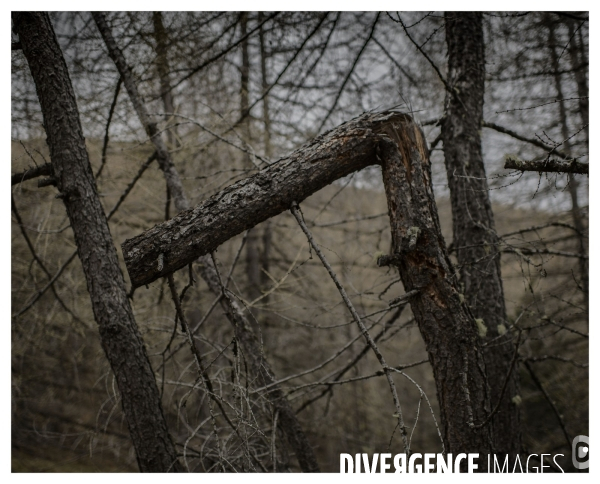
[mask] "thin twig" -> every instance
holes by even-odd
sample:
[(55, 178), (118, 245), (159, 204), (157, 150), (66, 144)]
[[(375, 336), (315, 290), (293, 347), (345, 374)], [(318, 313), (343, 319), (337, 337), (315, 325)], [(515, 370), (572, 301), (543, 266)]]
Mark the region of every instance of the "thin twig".
[[(18, 211), (13, 197), (11, 192), (11, 208), (17, 220), (17, 223), (29, 249), (34, 259), (49, 279), (51, 279), (52, 275), (47, 269), (45, 265), (38, 255), (31, 241), (24, 228), (22, 220)], [(55, 297), (66, 312), (68, 312), (76, 320), (83, 323), (83, 321), (68, 308), (65, 303), (59, 295), (53, 284), (51, 287)]]
[(399, 14), (398, 15), (398, 21), (402, 26), (405, 33), (408, 38), (419, 51), (425, 58), (433, 68), (447, 91), (452, 94), (454, 94), (451, 88), (446, 80), (441, 73), (439, 69), (436, 65), (417, 42), (415, 41), (409, 33)]
[(194, 68), (186, 75), (171, 86), (171, 91), (177, 87), (182, 83), (206, 67), (222, 57), (239, 45), (260, 29), (263, 25), (278, 15), (281, 12), (274, 12), (253, 29), (225, 49)]
[(567, 431), (563, 418), (556, 405), (531, 367), (526, 360), (524, 363), (525, 368), (527, 369), (533, 381), (540, 391), (552, 409), (557, 419), (565, 437), (567, 441), (567, 445), (570, 446), (572, 441), (571, 437)]
[(290, 209), (315, 252), (323, 264), (338, 289), (343, 300), (364, 337), (376, 356), (384, 372), (390, 388), (396, 410), (395, 418), (397, 417), (401, 435), (406, 453), (410, 455), (410, 449), (400, 403), (390, 369), (376, 344), (373, 340), (351, 302), (347, 294), (321, 250), (314, 240), (299, 211), (298, 203), (292, 201), (292, 205)]
[(528, 362), (532, 362), (536, 363), (550, 360), (557, 361), (570, 364), (576, 367), (584, 369), (588, 369), (590, 364), (585, 363), (581, 363), (570, 359), (555, 355), (543, 355), (545, 356), (534, 357), (530, 357), (520, 358), (520, 361)]
[(109, 130), (112, 119), (117, 102), (118, 97), (122, 83), (122, 77), (119, 77), (117, 83), (115, 90), (114, 96), (109, 111), (106, 125), (101, 157), (101, 164), (96, 174), (95, 173), (95, 178), (98, 178), (102, 172), (106, 163), (108, 146), (109, 140)]
[[(74, 259), (77, 254), (77, 250), (75, 250), (63, 265), (58, 270), (45, 287), (39, 291), (30, 302), (17, 313), (14, 317), (18, 317), (30, 309), (54, 283), (66, 268)], [(142, 165), (138, 173), (126, 188), (115, 205), (107, 216), (107, 221), (110, 220), (121, 204), (132, 190), (135, 184), (154, 159), (156, 159), (156, 153), (154, 153)]]
[(335, 109), (344, 89), (361, 57), (365, 49), (372, 38), (380, 15), (379, 11), (373, 23), (369, 34), (362, 46), (352, 65), (346, 75), (338, 91), (334, 101), (332, 105), (316, 131), (320, 133), (329, 118)]
[(517, 339), (513, 356), (509, 369), (507, 373), (496, 405), (483, 422), (479, 424), (472, 424), (470, 421), (469, 426), (474, 429), (478, 429), (483, 427), (489, 423), (494, 415), (497, 413), (501, 405), (510, 377), (514, 370), (515, 365), (518, 359), (518, 353), (522, 330), (519, 330), (518, 338)]

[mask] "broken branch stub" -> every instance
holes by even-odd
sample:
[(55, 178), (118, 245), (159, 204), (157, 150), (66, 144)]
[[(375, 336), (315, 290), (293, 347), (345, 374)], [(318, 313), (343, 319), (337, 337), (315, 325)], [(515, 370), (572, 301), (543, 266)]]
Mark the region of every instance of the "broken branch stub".
[(281, 159), (254, 175), (228, 187), (191, 209), (181, 212), (169, 221), (159, 224), (136, 237), (126, 240), (122, 245), (123, 254), (132, 285), (136, 287), (146, 284), (181, 268), (213, 250), (232, 237), (288, 209), (294, 200), (299, 202), (338, 179), (370, 165), (380, 164), (376, 148), (380, 140), (381, 125), (395, 117), (408, 117), (401, 113), (386, 112), (364, 114), (316, 138), (286, 157)]

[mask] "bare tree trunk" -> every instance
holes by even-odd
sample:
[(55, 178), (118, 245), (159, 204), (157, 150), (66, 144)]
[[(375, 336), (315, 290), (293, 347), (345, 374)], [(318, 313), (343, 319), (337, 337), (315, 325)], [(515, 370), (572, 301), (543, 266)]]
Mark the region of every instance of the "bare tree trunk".
[(99, 327), (102, 345), (116, 377), (124, 412), (135, 449), (140, 470), (146, 472), (182, 471), (174, 445), (168, 432), (153, 371), (131, 310), (105, 214), (99, 199), (83, 136), (74, 94), (66, 65), (47, 14), (39, 13), (13, 13), (14, 30), (18, 34), (34, 80), (41, 105), (56, 185), (64, 202), (74, 235), (91, 299), (94, 315)]
[[(426, 142), (423, 133), (408, 116), (397, 116), (381, 129), (388, 137), (380, 142), (384, 184), (386, 191), (392, 236), (392, 255), (385, 261), (397, 267), (406, 291), (421, 290), (420, 294), (411, 301), (411, 307), (425, 343), (434, 374), (442, 422), (445, 450), (455, 455), (459, 452), (490, 454), (494, 447), (490, 428), (486, 424), (490, 411), (484, 356), (475, 322), (457, 287), (453, 266), (449, 260), (440, 226), (431, 183), (432, 178)], [(484, 462), (480, 471), (486, 470)]]
[[(249, 230), (246, 240), (246, 260), (247, 292), (251, 302), (261, 296), (260, 238), (259, 228), (256, 227)], [(249, 111), (249, 79), (250, 65), (249, 56), (248, 41), (246, 38), (242, 43), (241, 47), (242, 55), (241, 78), (240, 105), (240, 112), (241, 116)], [(250, 116), (246, 116), (241, 124), (242, 131), (244, 138), (244, 142), (249, 144), (251, 140), (250, 131)], [(241, 37), (247, 37), (248, 12), (242, 12), (240, 22), (241, 30)], [(247, 163), (250, 164), (249, 154), (246, 154)]]
[[(489, 453), (492, 449), (492, 438), (489, 426), (490, 410), (482, 349), (476, 323), (458, 290), (440, 229), (431, 183), (430, 165), (424, 135), (408, 115), (386, 111), (378, 114), (368, 113), (346, 123), (308, 143), (287, 157), (272, 164), (255, 175), (234, 184), (200, 204), (124, 243), (123, 250), (131, 279), (139, 286), (184, 266), (198, 256), (209, 253), (226, 240), (281, 212), (337, 179), (373, 164), (382, 163), (392, 231), (393, 254), (380, 258), (379, 265), (390, 264), (397, 266), (406, 289), (420, 291), (411, 304), (425, 342), (434, 373), (444, 429), (445, 452), (470, 452)], [(159, 254), (163, 254), (165, 269), (157, 271), (156, 261)]]
[[(266, 158), (270, 160), (272, 156), (271, 129), (271, 125), (269, 105), (269, 95), (266, 94), (269, 88), (266, 61), (267, 56), (266, 49), (266, 43), (263, 26), (261, 25), (259, 33), (261, 72), (261, 80), (263, 96), (263, 121), (264, 127), (263, 131), (264, 135), (264, 150)], [(266, 221), (263, 228), (263, 244), (261, 258), (261, 272), (260, 276), (261, 286), (264, 289), (270, 281), (268, 276), (270, 255), (272, 240), (272, 227), (270, 221)], [(258, 12), (258, 22), (262, 24), (264, 15), (263, 12)], [(268, 301), (268, 295), (263, 298), (265, 305)]]
[[(559, 71), (559, 58), (556, 49), (556, 37), (552, 19), (549, 14), (546, 19), (548, 23), (549, 44), (557, 98), (560, 102), (558, 103), (559, 113), (564, 150), (568, 155), (572, 156), (572, 150), (567, 120), (566, 106), (563, 100), (564, 98), (561, 79), (561, 75)], [(572, 203), (571, 213), (574, 226), (577, 230), (578, 243), (578, 247), (580, 254), (585, 255), (588, 253), (586, 240), (584, 235), (585, 230), (578, 197), (578, 183), (576, 178), (572, 173), (568, 173), (568, 188)], [(584, 300), (587, 311), (589, 315), (589, 288), (587, 260), (582, 257), (579, 260), (579, 269), (582, 289), (584, 294)], [(587, 90), (585, 80), (585, 71), (583, 71), (584, 87), (581, 86), (581, 74), (576, 76), (576, 80), (578, 85), (579, 95), (587, 96)], [(580, 111), (583, 123), (588, 123), (587, 98), (584, 103), (584, 107), (580, 98)], [(576, 53), (571, 53), (572, 66), (575, 68), (575, 63)], [(586, 135), (589, 136), (589, 131), (586, 131)], [(572, 43), (576, 42), (572, 37)], [(571, 26), (571, 21), (567, 23)], [(581, 92), (582, 88), (586, 91)]]
[[(170, 71), (167, 53), (168, 53), (168, 36), (164, 26), (161, 12), (154, 11), (153, 15), (154, 35), (156, 43), (156, 52), (157, 56), (156, 63), (160, 85), (160, 93), (165, 113), (174, 113), (175, 111), (171, 86), (169, 76)], [(171, 127), (166, 131), (169, 148), (174, 149), (176, 142), (176, 127)]]
[[(224, 294), (221, 304), (228, 318), (233, 325), (236, 338), (244, 352), (245, 359), (249, 363), (254, 385), (258, 387), (271, 387), (265, 396), (279, 414), (279, 424), (290, 445), (295, 452), (300, 466), (303, 472), (318, 472), (319, 468), (314, 451), (302, 429), (295, 414), (284, 393), (275, 383), (276, 379), (265, 357), (260, 343), (241, 307), (222, 287), (216, 268), (207, 252), (198, 259), (201, 276), (216, 295)], [(94, 19), (105, 41), (110, 56), (115, 63), (123, 79), (131, 99), (138, 113), (138, 117), (154, 143), (158, 154), (164, 145), (159, 134), (152, 136), (156, 126), (151, 123), (123, 54), (117, 45), (102, 13), (93, 13)], [(182, 188), (181, 181), (168, 152), (164, 149), (164, 157), (161, 163), (170, 192), (178, 211), (185, 213), (189, 207), (189, 202)], [(187, 263), (191, 263), (198, 257), (192, 257)]]
[(586, 136), (589, 145), (589, 94), (587, 78), (587, 67), (589, 63), (585, 51), (585, 47), (581, 33), (581, 29), (576, 33), (573, 20), (568, 19), (567, 23), (570, 41), (568, 47), (572, 67), (577, 85), (579, 109)]
[[(520, 428), (518, 407), (511, 401), (518, 391), (518, 371), (511, 371), (511, 362), (514, 351), (510, 332), (506, 332), (506, 312), (501, 275), (499, 241), (495, 228), (482, 154), (480, 132), (483, 120), (484, 85), (485, 67), (482, 17), (480, 13), (448, 12), (445, 21), (448, 52), (448, 83), (452, 92), (446, 92), (445, 113), (442, 124), (445, 162), (451, 197), (453, 224), (453, 243), (459, 264), (460, 288), (475, 318), (481, 320), (487, 330), (481, 331), (485, 356), (487, 380), (491, 390), (491, 403), (494, 408), (500, 401), (500, 406), (492, 421), (495, 453), (515, 457), (520, 450)], [(504, 392), (504, 381), (509, 378)]]

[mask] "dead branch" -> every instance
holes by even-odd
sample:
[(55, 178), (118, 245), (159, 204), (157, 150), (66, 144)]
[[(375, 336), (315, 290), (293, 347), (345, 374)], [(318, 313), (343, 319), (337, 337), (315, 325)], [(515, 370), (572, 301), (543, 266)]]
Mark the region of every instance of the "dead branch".
[(505, 161), (504, 168), (516, 170), (523, 172), (528, 171), (543, 173), (548, 173), (552, 172), (561, 173), (584, 174), (589, 175), (589, 165), (586, 163), (582, 163), (574, 159), (567, 161), (553, 159), (549, 159), (541, 162), (520, 160), (513, 157), (508, 157)]
[(28, 180), (42, 176), (53, 176), (53, 169), (51, 163), (46, 163), (36, 167), (32, 167), (20, 173), (15, 174), (11, 176), (11, 186), (22, 182)]
[[(488, 128), (507, 135), (512, 137), (516, 139), (530, 144), (544, 150), (548, 150), (549, 146), (538, 139), (534, 138), (528, 138), (517, 133), (507, 128), (501, 126), (494, 123), (483, 121), (483, 127)], [(564, 159), (568, 159), (569, 158), (566, 154), (561, 151), (557, 150), (553, 150), (553, 154), (554, 153)]]
[[(210, 253), (228, 239), (289, 208), (294, 201), (301, 200), (340, 177), (372, 164), (381, 163), (392, 231), (392, 253), (389, 262), (397, 267), (407, 293), (416, 290), (420, 292), (411, 301), (412, 310), (426, 344), (434, 372), (445, 431), (444, 446), (450, 452), (470, 446), (488, 452), (491, 448), (486, 429), (469, 429), (468, 421), (482, 422), (490, 412), (481, 342), (474, 319), (460, 295), (442, 236), (431, 184), (431, 171), (425, 138), (421, 130), (408, 115), (391, 110), (380, 113), (366, 113), (313, 140), (293, 153), (246, 179), (233, 184), (202, 203), (124, 243), (123, 252), (132, 281), (137, 285), (146, 283), (186, 265), (201, 255)], [(464, 385), (456, 374), (464, 375)]]
[[(387, 116), (365, 114), (315, 139), (288, 156), (273, 163), (256, 174), (232, 185), (192, 209), (183, 211), (171, 220), (158, 225), (135, 238), (126, 240), (122, 245), (125, 260), (132, 284), (136, 287), (153, 281), (185, 266), (201, 256), (210, 253), (225, 241), (263, 221), (288, 209), (294, 200), (300, 201), (339, 178), (370, 165), (378, 163), (374, 119)], [(158, 270), (157, 259), (163, 253), (163, 268)]]

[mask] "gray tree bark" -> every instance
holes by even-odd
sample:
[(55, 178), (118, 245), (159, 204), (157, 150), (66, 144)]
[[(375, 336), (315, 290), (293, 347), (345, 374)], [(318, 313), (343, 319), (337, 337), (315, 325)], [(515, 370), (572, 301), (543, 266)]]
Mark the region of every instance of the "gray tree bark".
[[(460, 277), (460, 289), (475, 318), (482, 320), (487, 332), (483, 335), (487, 382), (490, 386), (492, 407), (500, 405), (492, 421), (495, 453), (515, 457), (520, 450), (520, 428), (518, 407), (511, 401), (518, 391), (518, 371), (512, 371), (511, 363), (514, 350), (511, 333), (501, 329), (507, 325), (500, 264), (499, 240), (495, 228), (482, 154), (480, 132), (483, 122), (485, 62), (482, 13), (448, 12), (445, 21), (446, 38), (448, 49), (448, 84), (451, 91), (446, 93), (445, 114), (442, 123), (442, 135), (447, 176), (450, 190), (453, 222), (453, 241), (458, 261)], [(508, 377), (506, 388), (503, 384)]]
[[(240, 344), (253, 376), (253, 385), (259, 388), (270, 387), (265, 397), (279, 414), (279, 427), (286, 437), (291, 448), (295, 451), (302, 472), (319, 472), (319, 466), (313, 449), (283, 391), (275, 383), (276, 379), (267, 360), (265, 359), (261, 344), (253, 330), (250, 322), (237, 302), (223, 288), (217, 271), (208, 252), (198, 257), (192, 257), (188, 263), (198, 259), (200, 274), (211, 290), (217, 295), (224, 294), (220, 301), (225, 313), (233, 326), (237, 342)], [(159, 158), (169, 190), (177, 210), (184, 213), (189, 209), (189, 202), (183, 189), (180, 177), (171, 160), (170, 155), (164, 147), (164, 143), (156, 130), (156, 125), (151, 122), (123, 54), (117, 45), (102, 13), (92, 13), (93, 17), (106, 44), (109, 55), (115, 63), (121, 75), (142, 124), (151, 138), (158, 153), (162, 153), (163, 159)]]
[[(234, 184), (200, 204), (124, 243), (123, 250), (130, 276), (139, 286), (184, 266), (199, 256), (209, 253), (230, 238), (281, 212), (337, 179), (373, 164), (382, 164), (392, 232), (393, 250), (392, 255), (381, 258), (379, 263), (397, 265), (406, 291), (416, 289), (420, 291), (411, 304), (425, 342), (434, 373), (444, 432), (445, 452), (471, 452), (490, 453), (493, 447), (491, 432), (488, 424), (490, 410), (482, 348), (475, 321), (459, 292), (440, 229), (431, 183), (431, 175), (426, 141), (419, 127), (406, 114), (386, 112), (360, 116), (313, 140), (291, 154), (248, 178)], [(163, 254), (165, 268), (158, 270), (156, 264), (159, 254)]]
[(100, 202), (86, 149), (75, 97), (66, 65), (47, 13), (12, 13), (14, 31), (18, 34), (34, 80), (41, 106), (55, 180), (70, 220), (91, 299), (93, 312), (99, 328), (102, 345), (116, 378), (124, 412), (135, 449), (140, 470), (146, 472), (182, 471), (174, 445), (168, 432), (154, 375), (128, 300), (122, 275), (104, 211)]

